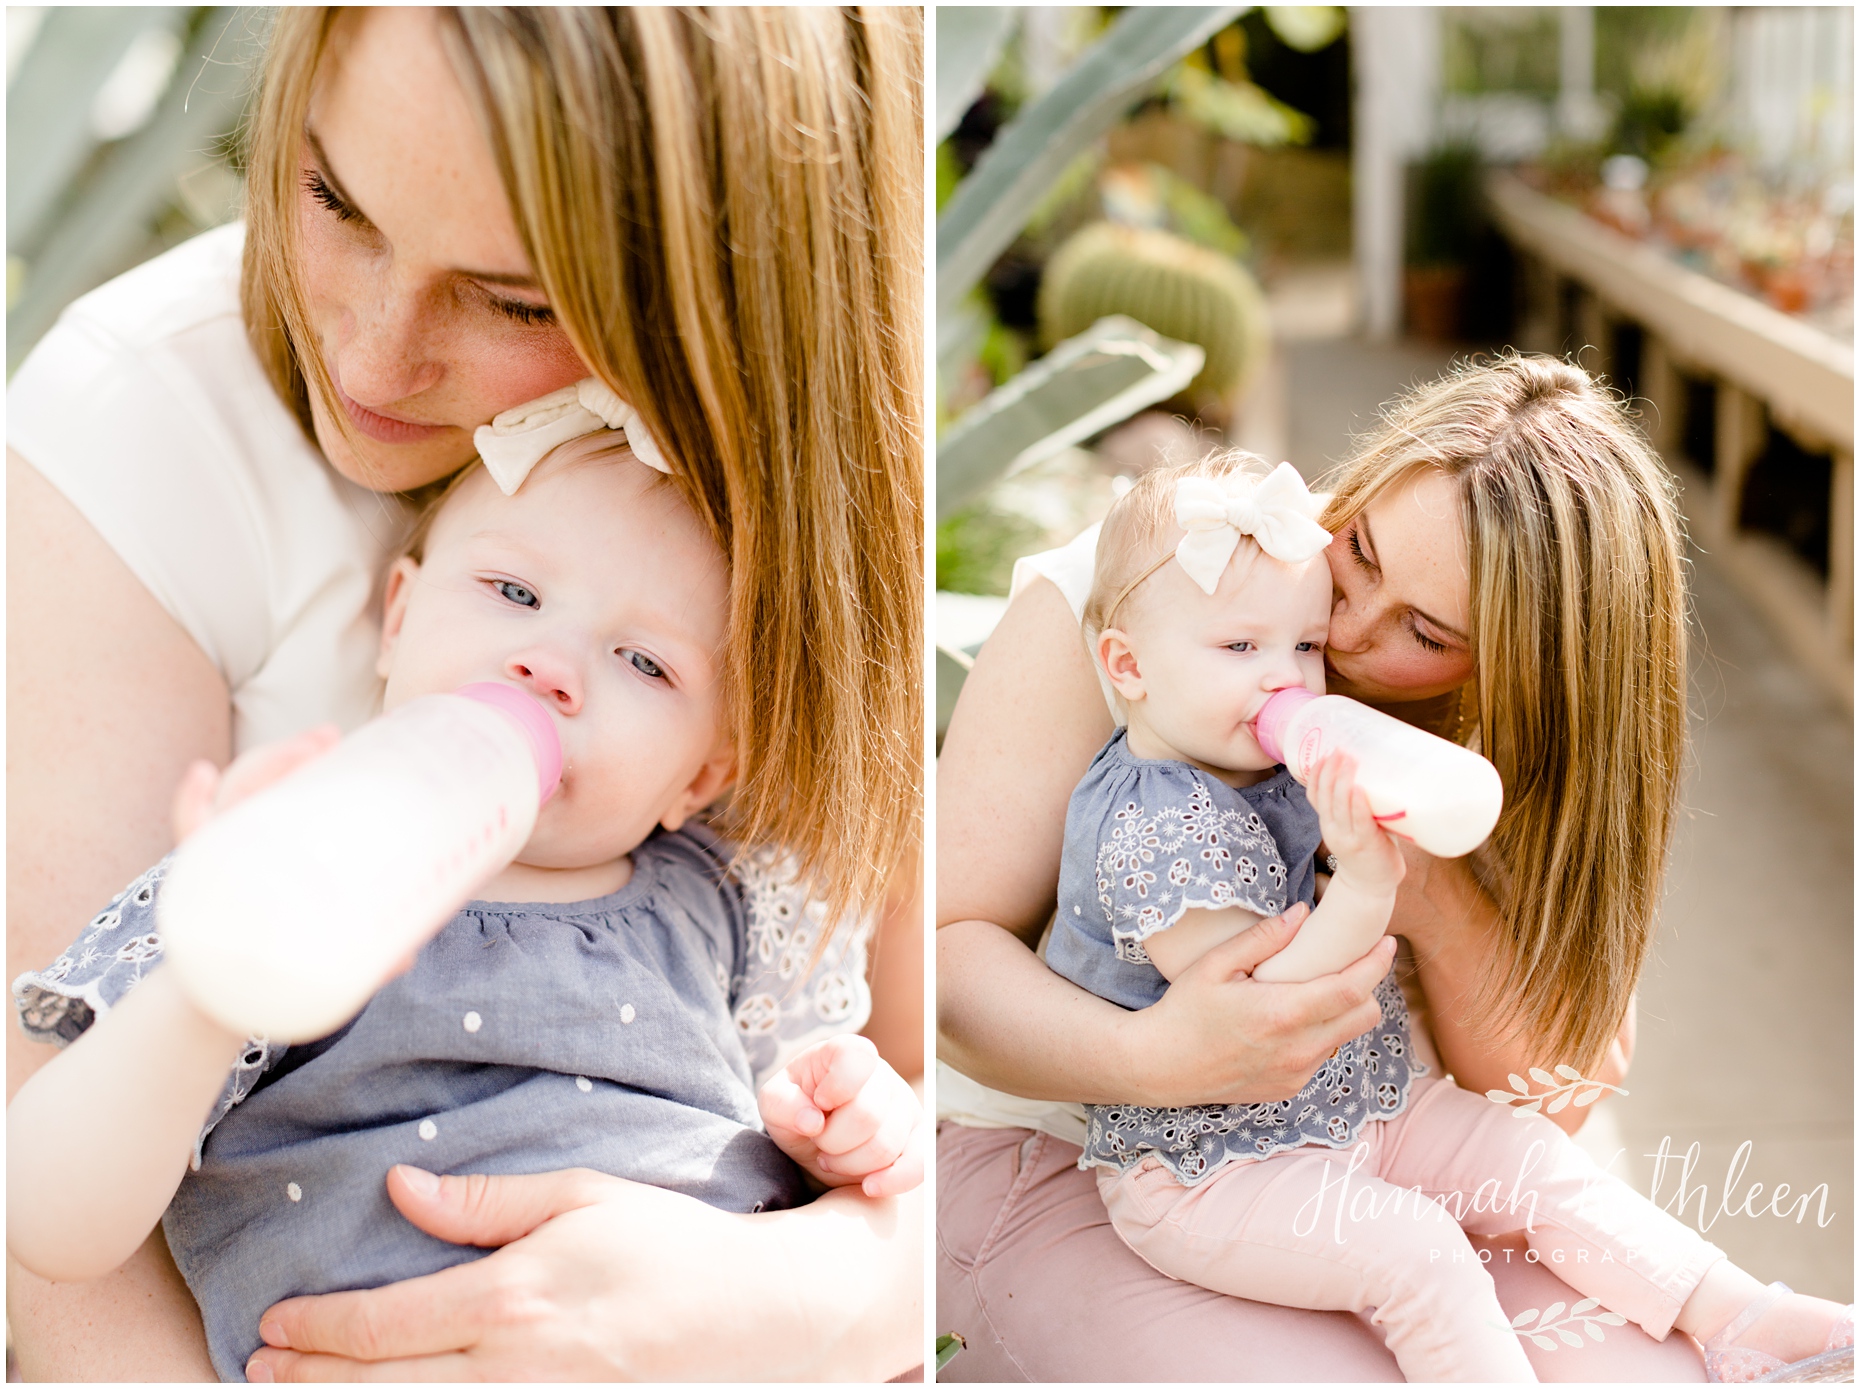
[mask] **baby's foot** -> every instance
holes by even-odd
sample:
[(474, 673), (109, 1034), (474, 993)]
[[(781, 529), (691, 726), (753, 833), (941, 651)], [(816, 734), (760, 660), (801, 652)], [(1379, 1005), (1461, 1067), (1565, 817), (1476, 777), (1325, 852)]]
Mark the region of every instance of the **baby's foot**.
[(1752, 1382), (1786, 1366), (1853, 1345), (1852, 1310), (1826, 1300), (1793, 1293), (1781, 1284), (1774, 1284), (1706, 1344), (1708, 1377), (1719, 1382)]

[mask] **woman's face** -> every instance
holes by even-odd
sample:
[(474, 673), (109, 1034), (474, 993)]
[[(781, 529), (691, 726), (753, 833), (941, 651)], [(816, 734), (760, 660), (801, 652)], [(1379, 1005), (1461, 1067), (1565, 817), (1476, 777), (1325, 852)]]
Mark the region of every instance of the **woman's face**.
[(473, 457), (472, 431), (501, 411), (572, 383), (588, 374), (548, 306), (520, 240), (488, 143), (445, 54), (435, 16), (424, 8), (381, 8), (351, 12), (338, 21), (315, 84), (300, 159), (300, 269), (315, 341), (357, 438), (352, 445), (313, 390), (311, 403), (317, 441), (334, 467), (347, 478), (377, 490), (404, 490), (442, 478)]
[(1326, 654), (1328, 690), (1371, 703), (1402, 703), (1437, 696), (1464, 684), (1475, 672), (1469, 640), (1469, 568), (1456, 482), (1441, 470), (1421, 468), (1374, 499), (1354, 521), (1339, 531), (1327, 551), (1335, 589)]

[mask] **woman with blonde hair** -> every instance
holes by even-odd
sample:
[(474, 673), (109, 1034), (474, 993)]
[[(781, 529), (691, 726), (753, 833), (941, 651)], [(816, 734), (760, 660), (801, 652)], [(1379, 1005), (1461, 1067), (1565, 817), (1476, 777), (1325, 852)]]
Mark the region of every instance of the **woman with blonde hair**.
[[(1411, 847), (1391, 927), (1412, 956), (1404, 972), (1424, 1060), (1474, 1092), (1505, 1087), (1507, 1074), (1564, 1063), (1597, 1080), (1619, 1080), (1633, 1047), (1633, 989), (1652, 935), (1685, 745), (1686, 598), (1682, 534), (1670, 476), (1616, 402), (1575, 366), (1510, 355), (1459, 369), (1399, 401), (1355, 459), (1338, 470), (1325, 516), (1334, 593), (1326, 686), (1481, 751), (1500, 769), (1507, 804), (1488, 847), (1465, 860), (1438, 861)], [(1127, 1379), (1232, 1379), (1238, 1348), (1257, 1379), (1398, 1379), (1376, 1336), (1353, 1316), (1262, 1307), (1163, 1278), (1117, 1243), (1090, 1176), (1075, 1169), (1083, 1124), (1075, 1103), (1252, 1104), (1293, 1096), (1334, 1048), (1375, 1025), (1384, 946), (1333, 976), (1297, 985), (1256, 982), (1250, 972), (1290, 940), (1298, 922), (1274, 919), (1209, 951), (1150, 1008), (1128, 1013), (1054, 976), (1031, 951), (1052, 905), (1066, 798), (1114, 720), (1077, 633), (1093, 570), (1090, 535), (1017, 573), (1016, 595), (965, 687), (939, 759), (938, 1009), (939, 1013), (939, 1317), (971, 1343), (950, 1369), (964, 1378)], [(1540, 1377), (1699, 1378), (1703, 1369), (1681, 1337), (1659, 1345), (1629, 1326), (1583, 1354), (1533, 1360)], [(1575, 1297), (1543, 1271), (1497, 1250), (1490, 1266), (1507, 1310)], [(1553, 1119), (1572, 1132), (1588, 1111), (1567, 1108)]]
[[(737, 1024), (761, 1070), (821, 1036), (862, 1027), (904, 1075), (921, 1071), (916, 862), (919, 698), (920, 21), (909, 11), (304, 8), (278, 12), (251, 125), (246, 225), (202, 236), (77, 302), (23, 365), (9, 389), (10, 962), (13, 973), (51, 957), (98, 902), (169, 846), (166, 802), (183, 768), (327, 722), (353, 727), (375, 709), (371, 585), (405, 521), (396, 495), (439, 483), (473, 460), (473, 432), (504, 411), (592, 376), (624, 403), (730, 561), (725, 683), (734, 692), (741, 773), (725, 826), (738, 841), (762, 973)], [(284, 1302), (265, 1315), (251, 1377), (887, 1378), (920, 1359), (921, 1251), (913, 1198), (873, 1199), (842, 1189), (794, 1212), (739, 1218), (653, 1188), (572, 1172), (434, 1183), (393, 1193), (404, 1216), (440, 1239), (506, 1248), (480, 1261), (382, 1290)], [(32, 1378), (210, 1378), (197, 1317), (157, 1233), (122, 1273), (94, 1284), (53, 1285), (9, 1269), (9, 1321), (23, 1370)], [(12, 1039), (9, 1092), (44, 1058)]]

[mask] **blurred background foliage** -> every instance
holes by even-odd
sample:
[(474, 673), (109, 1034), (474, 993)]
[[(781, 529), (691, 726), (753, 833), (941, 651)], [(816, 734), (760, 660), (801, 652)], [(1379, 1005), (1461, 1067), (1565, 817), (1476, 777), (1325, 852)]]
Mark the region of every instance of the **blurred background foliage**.
[(251, 63), (262, 44), (267, 12), (220, 7), (13, 6), (7, 9), (7, 338), (9, 374), (70, 300), (176, 243), (239, 215), (243, 174), (237, 135), (251, 88)]

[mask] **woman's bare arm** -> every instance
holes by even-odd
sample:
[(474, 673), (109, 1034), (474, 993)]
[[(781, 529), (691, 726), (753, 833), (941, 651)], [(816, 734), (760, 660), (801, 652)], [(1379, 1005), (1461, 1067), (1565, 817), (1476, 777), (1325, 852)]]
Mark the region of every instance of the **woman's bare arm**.
[(1269, 985), (1246, 978), (1246, 972), (1292, 937), (1293, 929), (1274, 920), (1207, 952), (1154, 1007), (1132, 1013), (1078, 988), (1049, 971), (1031, 950), (1053, 903), (1070, 792), (1113, 727), (1071, 610), (1055, 585), (1039, 580), (1017, 595), (978, 658), (953, 715), (938, 766), (937, 964), (939, 1055), (984, 1084), (1033, 1098), (1158, 1104), (1275, 1099), (1293, 1095), (1332, 1048), (1374, 1025), (1380, 1013), (1370, 994), (1388, 965), (1384, 946), (1340, 974), (1301, 985)]
[[(171, 847), (168, 812), (173, 791), (188, 763), (202, 757), (224, 766), (230, 755), (230, 694), (217, 669), (61, 493), (9, 449), (7, 491), (8, 977), (49, 963), (103, 904)], [(197, 1314), (157, 1232), (119, 1272), (96, 1282), (53, 1286), (10, 1264), (7, 1283), (9, 1324), (22, 1367), (31, 1377), (58, 1380), (104, 1378), (213, 1379)], [(55, 1052), (8, 1027), (8, 1096)]]
[(905, 1079), (921, 1078), (924, 1068), (924, 940), (921, 860), (915, 857), (899, 871), (900, 887), (893, 891), (871, 945), (869, 977), (873, 1012), (863, 1034), (876, 1045), (881, 1056)]

